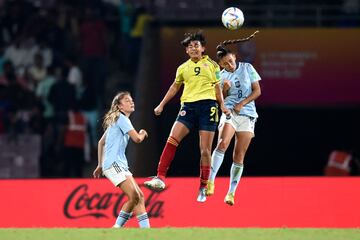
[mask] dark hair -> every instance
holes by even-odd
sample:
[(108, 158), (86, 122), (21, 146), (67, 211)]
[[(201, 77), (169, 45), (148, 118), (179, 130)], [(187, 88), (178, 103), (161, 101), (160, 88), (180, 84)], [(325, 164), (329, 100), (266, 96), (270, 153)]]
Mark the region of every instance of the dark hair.
[(190, 43), (192, 41), (198, 41), (200, 42), (202, 46), (204, 46), (206, 45), (206, 41), (204, 36), (202, 32), (202, 30), (198, 30), (197, 32), (193, 33), (185, 33), (184, 36), (185, 37), (183, 41), (181, 41), (181, 44), (185, 47), (187, 47)]
[(216, 48), (217, 53), (216, 53), (219, 60), (227, 55), (227, 54), (232, 53), (232, 52), (224, 46), (231, 44), (232, 44), (249, 41), (251, 39), (260, 31), (256, 30), (254, 33), (249, 36), (245, 38), (229, 40), (226, 40), (219, 44)]
[(232, 53), (232, 51), (226, 48), (223, 44), (219, 44), (216, 48), (216, 52), (217, 50), (216, 54), (218, 59), (219, 60), (226, 56), (227, 54)]

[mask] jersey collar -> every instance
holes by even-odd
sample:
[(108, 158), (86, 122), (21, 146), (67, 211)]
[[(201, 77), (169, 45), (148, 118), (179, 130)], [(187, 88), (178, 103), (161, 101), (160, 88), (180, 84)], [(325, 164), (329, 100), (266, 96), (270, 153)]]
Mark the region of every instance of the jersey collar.
[(191, 57), (188, 61), (191, 62), (195, 63), (199, 63), (201, 61), (206, 60), (210, 57), (207, 55), (203, 55), (201, 59), (197, 62), (192, 61)]
[(234, 71), (235, 72), (230, 72), (228, 71), (224, 68), (223, 70), (226, 72), (232, 74), (230, 73), (235, 73), (240, 67), (240, 62), (237, 61), (236, 63), (236, 67)]

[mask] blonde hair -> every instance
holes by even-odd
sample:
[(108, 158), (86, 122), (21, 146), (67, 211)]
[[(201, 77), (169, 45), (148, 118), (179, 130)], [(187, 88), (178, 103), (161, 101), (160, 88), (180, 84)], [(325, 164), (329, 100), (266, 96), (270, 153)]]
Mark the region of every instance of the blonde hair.
[(121, 113), (120, 108), (119, 110), (118, 104), (120, 104), (120, 102), (125, 96), (130, 95), (130, 93), (126, 91), (122, 91), (122, 92), (117, 93), (112, 102), (110, 109), (104, 116), (102, 125), (104, 130), (106, 130), (106, 129), (117, 121)]

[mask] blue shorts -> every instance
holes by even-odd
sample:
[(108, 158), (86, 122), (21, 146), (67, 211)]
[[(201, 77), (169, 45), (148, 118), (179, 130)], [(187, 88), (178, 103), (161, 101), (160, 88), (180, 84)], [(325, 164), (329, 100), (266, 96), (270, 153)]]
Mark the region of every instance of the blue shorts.
[(190, 130), (196, 128), (199, 130), (203, 130), (208, 131), (215, 132), (219, 121), (218, 108), (218, 103), (214, 100), (202, 100), (194, 102), (187, 102), (183, 103), (181, 107), (176, 120), (182, 123)]

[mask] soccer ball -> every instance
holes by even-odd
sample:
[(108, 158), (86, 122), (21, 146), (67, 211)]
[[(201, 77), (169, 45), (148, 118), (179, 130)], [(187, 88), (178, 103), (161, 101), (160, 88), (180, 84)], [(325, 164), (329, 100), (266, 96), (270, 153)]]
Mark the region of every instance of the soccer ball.
[(242, 11), (238, 8), (234, 7), (230, 7), (223, 11), (222, 16), (222, 22), (225, 27), (230, 30), (234, 30), (238, 29), (243, 25), (244, 21), (244, 16)]

